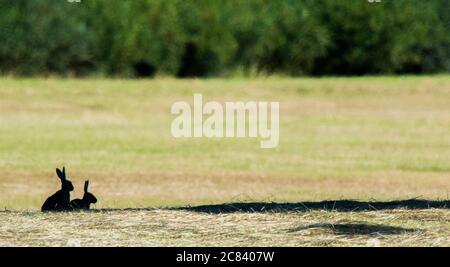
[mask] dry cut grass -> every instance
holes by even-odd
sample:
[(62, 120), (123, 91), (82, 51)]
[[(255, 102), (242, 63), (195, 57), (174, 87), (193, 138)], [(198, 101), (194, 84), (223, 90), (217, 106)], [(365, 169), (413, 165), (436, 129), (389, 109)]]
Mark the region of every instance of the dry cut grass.
[(375, 211), (343, 212), (320, 210), (301, 212), (290, 211), (282, 212), (244, 212), (212, 214), (199, 212), (163, 209), (138, 209), (134, 210), (108, 210), (91, 212), (71, 213), (9, 212), (0, 212), (0, 246), (450, 246), (450, 209), (426, 209), (413, 211), (402, 209)]

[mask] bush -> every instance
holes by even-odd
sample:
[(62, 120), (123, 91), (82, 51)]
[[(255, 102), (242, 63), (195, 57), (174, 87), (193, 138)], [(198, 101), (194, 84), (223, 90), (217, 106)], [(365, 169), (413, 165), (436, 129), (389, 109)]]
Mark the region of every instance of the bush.
[(96, 74), (129, 77), (150, 76), (156, 73), (181, 76), (215, 76), (230, 73), (237, 69), (246, 71), (255, 70), (266, 73), (276, 72), (291, 75), (347, 75), (397, 73), (423, 73), (446, 72), (450, 70), (450, 12), (447, 0), (411, 1), (402, 0), (377, 3), (349, 0), (333, 1), (295, 0), (215, 0), (135, 0), (131, 1), (115, 0), (94, 0), (71, 3), (64, 1), (38, 0), (3, 0), (0, 4), (0, 72), (4, 74), (29, 75), (44, 75), (53, 74), (78, 76)]

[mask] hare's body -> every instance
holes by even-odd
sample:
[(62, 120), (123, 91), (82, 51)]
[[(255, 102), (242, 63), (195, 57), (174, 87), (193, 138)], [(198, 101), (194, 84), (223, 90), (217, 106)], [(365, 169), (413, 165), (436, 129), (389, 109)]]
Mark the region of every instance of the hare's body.
[(88, 210), (90, 209), (90, 204), (92, 204), (88, 202), (83, 199), (75, 199), (70, 202), (70, 204), (71, 208), (75, 209), (79, 209)]
[(70, 193), (67, 191), (59, 190), (54, 194), (47, 199), (44, 203), (41, 210), (44, 211), (57, 211), (70, 210)]
[(79, 209), (88, 210), (90, 209), (90, 204), (94, 203), (98, 202), (97, 201), (96, 197), (92, 194), (88, 192), (88, 189), (89, 181), (85, 181), (84, 190), (84, 194), (82, 199), (75, 199), (70, 202), (70, 206), (72, 209), (79, 210)]
[(44, 203), (41, 209), (43, 211), (62, 211), (71, 210), (70, 201), (70, 191), (74, 190), (72, 183), (66, 179), (65, 171), (64, 167), (63, 170), (56, 169), (56, 172), (62, 183), (61, 189), (47, 199)]

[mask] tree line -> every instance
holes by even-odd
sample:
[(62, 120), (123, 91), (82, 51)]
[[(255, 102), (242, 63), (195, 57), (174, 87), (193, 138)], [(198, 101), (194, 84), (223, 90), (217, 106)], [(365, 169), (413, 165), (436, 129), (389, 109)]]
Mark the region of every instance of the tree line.
[(197, 76), (201, 77), (276, 73), (286, 75), (347, 75), (448, 72), (450, 68), (450, 4), (448, 0), (385, 0), (373, 3), (366, 0), (327, 0), (323, 1), (307, 0), (83, 0), (77, 2), (46, 0), (1, 0), (0, 5), (0, 73), (18, 75), (95, 75), (124, 77), (149, 76), (159, 74), (183, 77)]

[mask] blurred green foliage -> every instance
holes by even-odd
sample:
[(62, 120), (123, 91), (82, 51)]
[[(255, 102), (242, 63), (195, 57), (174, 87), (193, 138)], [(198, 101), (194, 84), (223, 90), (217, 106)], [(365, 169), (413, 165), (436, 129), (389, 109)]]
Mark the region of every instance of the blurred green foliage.
[(102, 75), (127, 77), (152, 75), (156, 73), (180, 76), (206, 76), (242, 74), (256, 72), (295, 75), (337, 75), (446, 72), (450, 70), (450, 4), (448, 0), (384, 0), (380, 3), (370, 3), (365, 0), (316, 1), (312, 0), (83, 0), (79, 3), (66, 1), (42, 0), (0, 0), (0, 72), (4, 74), (25, 75)]

